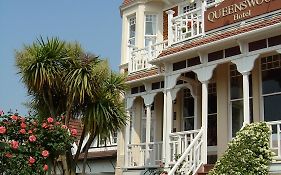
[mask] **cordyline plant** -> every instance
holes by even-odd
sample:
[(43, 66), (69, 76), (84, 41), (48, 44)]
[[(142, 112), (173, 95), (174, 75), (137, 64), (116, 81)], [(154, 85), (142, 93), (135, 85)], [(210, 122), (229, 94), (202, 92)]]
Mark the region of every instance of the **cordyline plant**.
[(52, 167), (55, 170), (56, 162), (61, 154), (62, 156), (71, 146), (74, 141), (74, 137), (78, 132), (74, 129), (69, 130), (66, 126), (62, 124), (58, 117), (56, 119), (50, 117), (40, 122), (35, 118), (23, 117), (16, 115), (0, 116), (0, 174), (11, 175), (27, 175), (25, 174), (41, 175), (51, 172)]

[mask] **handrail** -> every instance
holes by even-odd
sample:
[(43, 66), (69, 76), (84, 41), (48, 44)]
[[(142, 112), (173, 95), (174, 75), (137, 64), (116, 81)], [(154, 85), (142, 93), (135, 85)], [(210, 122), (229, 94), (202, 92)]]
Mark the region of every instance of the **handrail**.
[(197, 8), (192, 10), (177, 16), (176, 16), (172, 19), (174, 23), (174, 21), (185, 16), (193, 13), (201, 10), (203, 8)]
[(196, 129), (198, 130), (191, 130), (187, 131), (177, 132), (170, 133), (170, 136), (182, 135), (187, 134), (192, 134), (200, 132), (200, 129)]
[(191, 143), (184, 152), (181, 156), (177, 161), (175, 165), (173, 167), (169, 172), (168, 175), (173, 175), (180, 165), (184, 160), (188, 154), (189, 154), (191, 150), (199, 139), (201, 136), (202, 138), (203, 133), (203, 129), (201, 128), (200, 132), (199, 132)]

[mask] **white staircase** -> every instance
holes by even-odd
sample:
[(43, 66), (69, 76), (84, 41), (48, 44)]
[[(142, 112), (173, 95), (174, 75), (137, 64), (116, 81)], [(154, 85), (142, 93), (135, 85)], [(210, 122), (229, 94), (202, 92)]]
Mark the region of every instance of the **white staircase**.
[[(201, 130), (188, 131), (189, 133), (184, 135), (184, 139), (183, 140), (180, 134), (178, 138), (179, 142), (176, 144), (179, 148), (179, 150), (182, 150), (182, 146), (184, 148), (184, 152), (178, 152), (181, 156), (177, 159), (172, 168), (169, 172), (168, 175), (181, 174), (191, 175), (190, 174), (194, 175), (201, 166), (203, 163), (203, 156), (202, 152), (203, 142), (203, 129), (199, 129)], [(174, 147), (171, 152), (174, 153), (176, 152)], [(186, 144), (187, 140), (189, 141), (189, 144)], [(171, 142), (172, 146), (175, 143)]]

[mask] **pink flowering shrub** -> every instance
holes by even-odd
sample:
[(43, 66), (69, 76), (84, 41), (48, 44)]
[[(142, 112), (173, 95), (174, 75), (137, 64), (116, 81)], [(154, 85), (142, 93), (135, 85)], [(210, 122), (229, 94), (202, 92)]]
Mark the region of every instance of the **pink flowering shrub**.
[(74, 136), (78, 132), (74, 129), (70, 130), (65, 126), (57, 119), (50, 117), (46, 120), (41, 122), (33, 118), (26, 118), (14, 115), (10, 116), (1, 116), (0, 119), (0, 174), (19, 175), (31, 174), (36, 175), (46, 174), (46, 172), (50, 170), (50, 166), (54, 161), (58, 159), (59, 155), (65, 154), (67, 150), (70, 150), (71, 146), (74, 141)]

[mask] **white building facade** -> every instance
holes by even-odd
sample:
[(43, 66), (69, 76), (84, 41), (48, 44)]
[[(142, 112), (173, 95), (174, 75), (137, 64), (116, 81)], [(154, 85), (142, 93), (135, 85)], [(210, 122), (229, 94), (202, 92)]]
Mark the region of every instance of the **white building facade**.
[[(186, 174), (195, 174), (202, 165), (214, 163), (226, 150), (227, 144), (244, 124), (260, 121), (266, 121), (273, 130), (271, 138), (271, 147), (276, 153), (274, 159), (278, 162), (281, 157), (280, 126), (281, 122), (281, 1), (277, 0), (125, 0), (120, 8), (122, 18), (121, 71), (128, 73), (127, 84), (131, 87), (126, 96), (126, 107), (129, 118), (126, 128), (118, 137), (118, 143), (117, 162), (115, 174), (142, 174), (154, 168), (162, 167), (171, 175), (178, 169)], [(280, 167), (277, 163), (271, 166), (273, 172)]]

